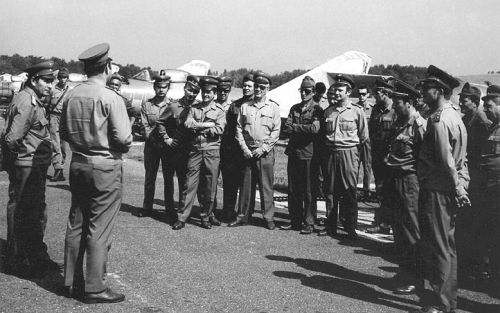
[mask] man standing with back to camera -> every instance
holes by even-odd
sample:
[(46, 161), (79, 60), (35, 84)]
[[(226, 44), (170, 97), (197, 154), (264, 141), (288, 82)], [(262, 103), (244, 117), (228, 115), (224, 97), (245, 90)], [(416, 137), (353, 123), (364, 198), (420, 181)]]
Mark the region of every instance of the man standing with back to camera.
[[(128, 152), (132, 142), (131, 129), (123, 99), (118, 93), (106, 87), (106, 82), (111, 73), (111, 60), (108, 56), (109, 44), (105, 43), (92, 47), (80, 54), (79, 58), (84, 64), (84, 70), (89, 79), (72, 89), (64, 101), (61, 123), (61, 136), (69, 143), (73, 153), (70, 169), (71, 208), (69, 213), (65, 243), (64, 283), (69, 295), (76, 298), (83, 298), (84, 303), (110, 303), (123, 301), (126, 296), (112, 291), (104, 285), (103, 274), (107, 259), (108, 249), (111, 243), (111, 233), (122, 202), (122, 154)], [(86, 254), (86, 270), (84, 276), (83, 263)]]

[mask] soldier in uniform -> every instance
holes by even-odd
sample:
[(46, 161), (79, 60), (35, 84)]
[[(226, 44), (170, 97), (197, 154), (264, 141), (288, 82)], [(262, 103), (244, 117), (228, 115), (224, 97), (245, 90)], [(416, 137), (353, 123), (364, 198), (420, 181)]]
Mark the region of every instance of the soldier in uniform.
[(383, 189), (384, 181), (387, 177), (387, 168), (384, 159), (388, 152), (388, 140), (393, 123), (396, 119), (396, 115), (392, 106), (392, 102), (390, 95), (393, 88), (392, 80), (388, 81), (380, 79), (377, 79), (375, 83), (375, 90), (374, 94), (376, 99), (376, 103), (373, 108), (368, 125), (372, 156), (372, 168), (375, 180), (377, 196), (380, 198), (380, 207), (375, 210), (375, 215), (374, 226), (367, 229), (368, 232), (375, 233), (389, 233), (390, 229), (390, 213), (388, 208), (386, 199), (388, 195), (386, 190)]
[(481, 92), (478, 88), (465, 83), (460, 94), (460, 108), (463, 115), (462, 120), (466, 128), (468, 140), (467, 149), (468, 168), (470, 179), (469, 192), (472, 209), (460, 211), (457, 218), (457, 233), (456, 237), (460, 262), (458, 267), (462, 268), (471, 275), (482, 274), (488, 274), (480, 257), (481, 245), (476, 244), (482, 242), (478, 236), (481, 232), (482, 224), (479, 218), (482, 208), (479, 204), (482, 191), (485, 187), (485, 175), (480, 169), (481, 148), (485, 143), (488, 136), (491, 123), (487, 118), (483, 110), (479, 109), (481, 96)]
[[(243, 103), (253, 100), (254, 87), (253, 74), (249, 73), (243, 77), (242, 88), (243, 96), (231, 103), (226, 113), (226, 125), (221, 140), (220, 154), (221, 158), (221, 169), (223, 180), (223, 206), (222, 219), (225, 221), (234, 221), (236, 217), (236, 209), (237, 195), (242, 182), (242, 173), (244, 161), (242, 151), (236, 138), (236, 131), (237, 119), (240, 108)], [(255, 188), (252, 193), (255, 200)], [(253, 209), (255, 203), (249, 205)]]
[(271, 85), (271, 80), (268, 75), (258, 71), (254, 76), (254, 99), (242, 104), (238, 113), (236, 135), (238, 141), (244, 157), (243, 178), (239, 199), (238, 214), (237, 219), (227, 225), (233, 227), (247, 225), (251, 210), (252, 198), (252, 191), (258, 181), (261, 207), (268, 230), (275, 230), (274, 217), (274, 201), (273, 197), (274, 169), (274, 146), (278, 140), (281, 124), (279, 105), (265, 96)]
[(10, 270), (16, 274), (29, 277), (41, 274), (52, 267), (53, 263), (50, 259), (47, 251), (47, 247), (43, 240), (47, 219), (47, 214), (45, 198), (46, 173), (52, 157), (52, 145), (50, 137), (49, 124), (42, 99), (49, 96), (54, 78), (53, 61), (47, 61), (35, 65), (27, 69), (28, 78), (24, 89), (14, 96), (8, 108), (6, 119), (6, 125), (2, 138), (2, 148), (4, 156), (4, 168), (8, 171), (9, 181), (7, 212), (7, 242), (8, 246), (7, 259), (7, 264)]
[(415, 109), (414, 102), (420, 95), (418, 90), (403, 82), (397, 81), (391, 95), (395, 112), (397, 117), (389, 138), (389, 151), (385, 161), (389, 172), (388, 178), (384, 183), (388, 184), (387, 188), (390, 197), (388, 202), (393, 216), (394, 241), (399, 258), (399, 271), (396, 277), (400, 279), (400, 284), (394, 291), (398, 294), (410, 294), (415, 292), (418, 287), (422, 287), (423, 281), (421, 275), (422, 263), (418, 247), (420, 236), (418, 221), (418, 205), (419, 187), (416, 169), (417, 160), (426, 127), (426, 121)]
[[(152, 215), (153, 202), (155, 193), (156, 179), (160, 162), (161, 160), (163, 177), (165, 181), (167, 177), (167, 164), (166, 155), (163, 142), (159, 136), (156, 124), (158, 119), (170, 103), (171, 99), (166, 96), (170, 85), (170, 77), (165, 75), (159, 75), (155, 77), (153, 87), (155, 92), (155, 96), (141, 104), (141, 120), (144, 131), (143, 135), (145, 139), (144, 154), (145, 179), (144, 188), (144, 198), (142, 210), (137, 214), (141, 217)], [(164, 184), (164, 197), (166, 198), (168, 194), (167, 184)]]
[(166, 175), (164, 182), (167, 193), (165, 196), (165, 208), (167, 215), (177, 221), (177, 209), (174, 205), (174, 173), (177, 177), (178, 187), (178, 207), (181, 208), (185, 205), (183, 195), (186, 188), (186, 178), (187, 162), (191, 141), (191, 135), (186, 129), (184, 125), (188, 113), (191, 106), (198, 103), (197, 96), (200, 90), (198, 77), (190, 75), (186, 78), (184, 89), (184, 95), (181, 99), (171, 102), (163, 112), (157, 122), (158, 135), (163, 142), (165, 148), (166, 158)]
[(417, 162), (417, 171), (420, 189), (419, 198), (419, 222), (424, 264), (425, 268), (424, 277), (431, 284), (432, 294), (423, 308), (413, 312), (424, 312), (428, 313), (443, 312), (453, 312), (457, 306), (457, 258), (455, 240), (455, 221), (458, 208), (470, 205), (466, 190), (469, 179), (466, 160), (467, 132), (459, 114), (448, 99), (453, 89), (459, 86), (459, 81), (445, 72), (432, 65), (427, 70), (429, 77), (422, 82), (424, 101), (429, 105), (431, 112)]
[[(90, 48), (79, 55), (79, 59), (84, 62), (84, 70), (89, 79), (69, 91), (64, 101), (61, 122), (61, 137), (69, 143), (73, 154), (70, 167), (70, 188), (72, 196), (65, 241), (64, 283), (70, 296), (83, 297), (84, 303), (108, 303), (124, 301), (125, 295), (114, 292), (104, 285), (103, 275), (108, 256), (108, 249), (111, 244), (111, 233), (121, 206), (122, 194), (122, 154), (128, 151), (132, 142), (131, 129), (122, 97), (112, 89), (106, 87), (107, 78), (111, 75), (111, 60), (108, 56), (109, 44), (103, 43)], [(84, 276), (83, 263), (86, 254), (86, 268)]]
[(121, 94), (121, 89), (123, 78), (120, 74), (116, 73), (115, 73), (110, 76), (110, 77), (107, 83), (107, 86), (115, 91), (120, 94), (124, 100), (127, 111), (131, 125), (133, 125), (138, 114), (140, 114), (140, 111), (135, 109), (132, 105), (132, 102)]
[(187, 176), (186, 181), (187, 189), (184, 190), (183, 196), (185, 200), (184, 206), (178, 211), (178, 219), (173, 226), (173, 230), (178, 230), (184, 227), (191, 214), (196, 194), (201, 207), (200, 212), (202, 227), (208, 229), (212, 228), (210, 221), (216, 192), (219, 169), (220, 155), (220, 139), (223, 132), (226, 120), (223, 107), (215, 101), (218, 81), (212, 77), (201, 77), (200, 84), (202, 96), (202, 102), (194, 105), (190, 108), (184, 124), (185, 127), (193, 133), (193, 137), (187, 163)]
[(54, 169), (54, 174), (49, 180), (53, 182), (58, 181), (66, 181), (63, 172), (63, 167), (66, 158), (67, 142), (61, 141), (59, 131), (60, 120), (62, 109), (63, 99), (68, 89), (67, 83), (69, 75), (69, 70), (64, 67), (59, 70), (57, 76), (58, 82), (55, 87), (51, 92), (49, 105), (50, 129), (51, 138), (53, 145), (53, 150), (52, 162)]
[(487, 139), (483, 144), (481, 153), (480, 166), (486, 177), (486, 182), (481, 199), (482, 217), (480, 220), (484, 221), (481, 239), (485, 244), (485, 249), (482, 254), (489, 258), (489, 272), (491, 275), (491, 280), (490, 291), (492, 295), (498, 298), (500, 297), (500, 247), (499, 243), (500, 233), (500, 211), (499, 207), (500, 199), (500, 86), (496, 85), (492, 85), (488, 87), (486, 96), (482, 98), (484, 102), (484, 110), (488, 119), (492, 122)]
[[(360, 163), (359, 170), (363, 169), (363, 186), (364, 194), (365, 198), (368, 198), (370, 186), (371, 174), (372, 169), (371, 168), (372, 161), (370, 140), (368, 139), (364, 145), (360, 146)], [(358, 97), (359, 101), (356, 105), (363, 109), (368, 122), (369, 123), (370, 118), (373, 107), (373, 105), (368, 99), (369, 95), (369, 91), (366, 85), (363, 84), (358, 87)]]
[(357, 239), (356, 227), (358, 214), (357, 199), (357, 184), (359, 160), (358, 147), (368, 141), (368, 133), (367, 122), (362, 109), (350, 102), (349, 96), (355, 85), (350, 76), (338, 74), (329, 89), (327, 95), (330, 105), (324, 112), (324, 118), (322, 122), (322, 134), (324, 142), (323, 161), (323, 171), (325, 178), (325, 188), (327, 219), (326, 228), (319, 233), (320, 236), (333, 236), (337, 234), (337, 228), (338, 212), (340, 211), (343, 226), (350, 239)]
[[(217, 88), (217, 97), (216, 102), (220, 104), (224, 109), (226, 115), (230, 108), (231, 102), (228, 97), (231, 91), (232, 87), (232, 78), (227, 76), (217, 77), (218, 81)], [(214, 214), (217, 209), (217, 187), (216, 190), (216, 195), (214, 201), (214, 207), (212, 211), (212, 215), (210, 217), (210, 223), (215, 226), (220, 226), (221, 222), (216, 218)], [(220, 161), (220, 172), (224, 166), (223, 162), (224, 163), (222, 155), (222, 141), (221, 146), (220, 152), (221, 156)], [(231, 158), (234, 156), (230, 155), (229, 158)]]
[(327, 99), (325, 95), (326, 91), (326, 87), (324, 83), (322, 82), (317, 82), (315, 86), (315, 91), (313, 97), (313, 99), (323, 110), (327, 108), (329, 104)]
[(320, 120), (323, 114), (323, 110), (319, 106), (314, 100), (313, 96), (315, 88), (315, 82), (311, 77), (305, 76), (301, 84), (299, 91), (301, 95), (301, 102), (292, 106), (286, 122), (282, 131), (289, 136), (289, 141), (285, 153), (288, 157), (288, 164), (287, 168), (288, 176), (288, 206), (291, 223), (280, 227), (282, 230), (299, 230), (303, 234), (312, 234), (315, 220), (312, 203), (313, 199), (313, 189), (314, 185), (313, 181), (317, 179), (317, 173), (314, 173), (312, 159), (315, 152), (314, 149), (316, 138), (320, 128)]

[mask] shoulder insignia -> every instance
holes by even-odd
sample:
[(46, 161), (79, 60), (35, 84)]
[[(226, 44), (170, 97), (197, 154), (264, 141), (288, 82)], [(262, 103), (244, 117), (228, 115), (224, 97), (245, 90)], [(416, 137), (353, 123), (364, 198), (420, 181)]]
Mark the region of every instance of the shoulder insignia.
[(439, 122), (441, 117), (441, 115), (443, 111), (443, 109), (440, 109), (435, 112), (431, 114), (430, 118), (432, 122)]
[(34, 106), (38, 105), (37, 104), (37, 100), (35, 96), (33, 94), (31, 97), (31, 104)]
[(358, 103), (353, 103), (353, 106), (360, 108), (363, 108), (363, 106)]

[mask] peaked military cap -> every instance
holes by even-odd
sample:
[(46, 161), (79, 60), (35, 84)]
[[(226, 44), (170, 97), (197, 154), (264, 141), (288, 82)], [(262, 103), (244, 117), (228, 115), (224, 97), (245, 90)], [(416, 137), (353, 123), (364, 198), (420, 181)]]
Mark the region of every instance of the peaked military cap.
[(30, 67), (25, 70), (31, 78), (32, 77), (54, 77), (54, 69), (53, 71), (54, 62), (50, 60), (48, 61), (44, 61), (36, 64)]
[(208, 76), (204, 76), (200, 78), (199, 84), (201, 88), (202, 89), (206, 90), (208, 89), (217, 88), (217, 86), (219, 82), (215, 77)]
[(269, 75), (263, 72), (259, 71), (253, 74), (255, 83), (263, 84), (267, 84), (272, 85), (272, 82)]
[(483, 102), (484, 101), (490, 98), (500, 97), (500, 86), (498, 85), (491, 85), (487, 88), (487, 92), (486, 96), (482, 97)]
[(391, 97), (396, 97), (416, 99), (420, 97), (420, 95), (419, 91), (410, 85), (403, 81), (397, 80), (394, 85), (394, 88), (391, 93)]
[(305, 76), (302, 81), (300, 88), (315, 88), (315, 83), (314, 79), (313, 79), (309, 76)]
[(199, 77), (198, 77), (194, 75), (188, 75), (186, 79), (186, 86), (188, 86), (192, 88), (197, 91), (199, 91), (200, 87), (199, 82)]
[(121, 81), (123, 80), (121, 75), (117, 73), (113, 73), (109, 78), (109, 82), (110, 81), (114, 79), (117, 79)]
[(243, 80), (241, 81), (245, 82), (248, 81), (252, 81), (253, 83), (254, 79), (254, 75), (252, 73), (248, 73), (243, 76)]
[(164, 70), (161, 70), (159, 74), (154, 76), (154, 86), (158, 86), (165, 87), (169, 85), (170, 83), (171, 77), (167, 75), (166, 75)]
[(458, 95), (469, 96), (477, 97), (477, 99), (481, 98), (481, 92), (479, 89), (479, 88), (472, 86), (467, 82), (466, 82), (463, 87), (461, 92)]
[(103, 43), (94, 46), (86, 50), (79, 55), (78, 59), (86, 64), (93, 65), (102, 65), (107, 63), (107, 62), (113, 60), (107, 55), (111, 46), (107, 43)]
[(218, 82), (217, 87), (223, 89), (230, 89), (232, 86), (232, 78), (228, 76), (217, 77)]
[(375, 89), (378, 90), (392, 91), (394, 88), (394, 78), (389, 78), (379, 77), (381, 78), (377, 78), (375, 82)]
[(430, 87), (435, 87), (442, 88), (448, 91), (452, 91), (452, 90), (460, 85), (460, 81), (454, 77), (442, 70), (433, 65), (430, 65), (427, 70), (429, 77), (425, 79), (420, 82), (423, 86)]
[(352, 89), (356, 88), (355, 87), (355, 84), (353, 78), (348, 75), (342, 74), (339, 74), (335, 75), (334, 81), (331, 86), (348, 86)]
[(69, 77), (69, 70), (65, 67), (61, 67), (59, 70), (57, 75), (58, 77), (67, 78)]

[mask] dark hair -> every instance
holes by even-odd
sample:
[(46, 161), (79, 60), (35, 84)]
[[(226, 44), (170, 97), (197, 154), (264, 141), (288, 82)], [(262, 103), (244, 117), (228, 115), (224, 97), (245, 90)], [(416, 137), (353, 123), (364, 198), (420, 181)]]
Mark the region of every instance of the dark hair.
[(315, 91), (318, 93), (325, 93), (326, 91), (326, 87), (324, 83), (323, 82), (320, 82), (316, 83), (315, 87)]
[(360, 84), (357, 89), (359, 90), (363, 89), (367, 89), (368, 91), (368, 86), (365, 84)]
[(104, 72), (109, 63), (110, 62), (105, 62), (107, 63), (96, 65), (97, 64), (84, 63), (84, 71), (90, 78), (90, 76), (94, 76), (100, 74)]

